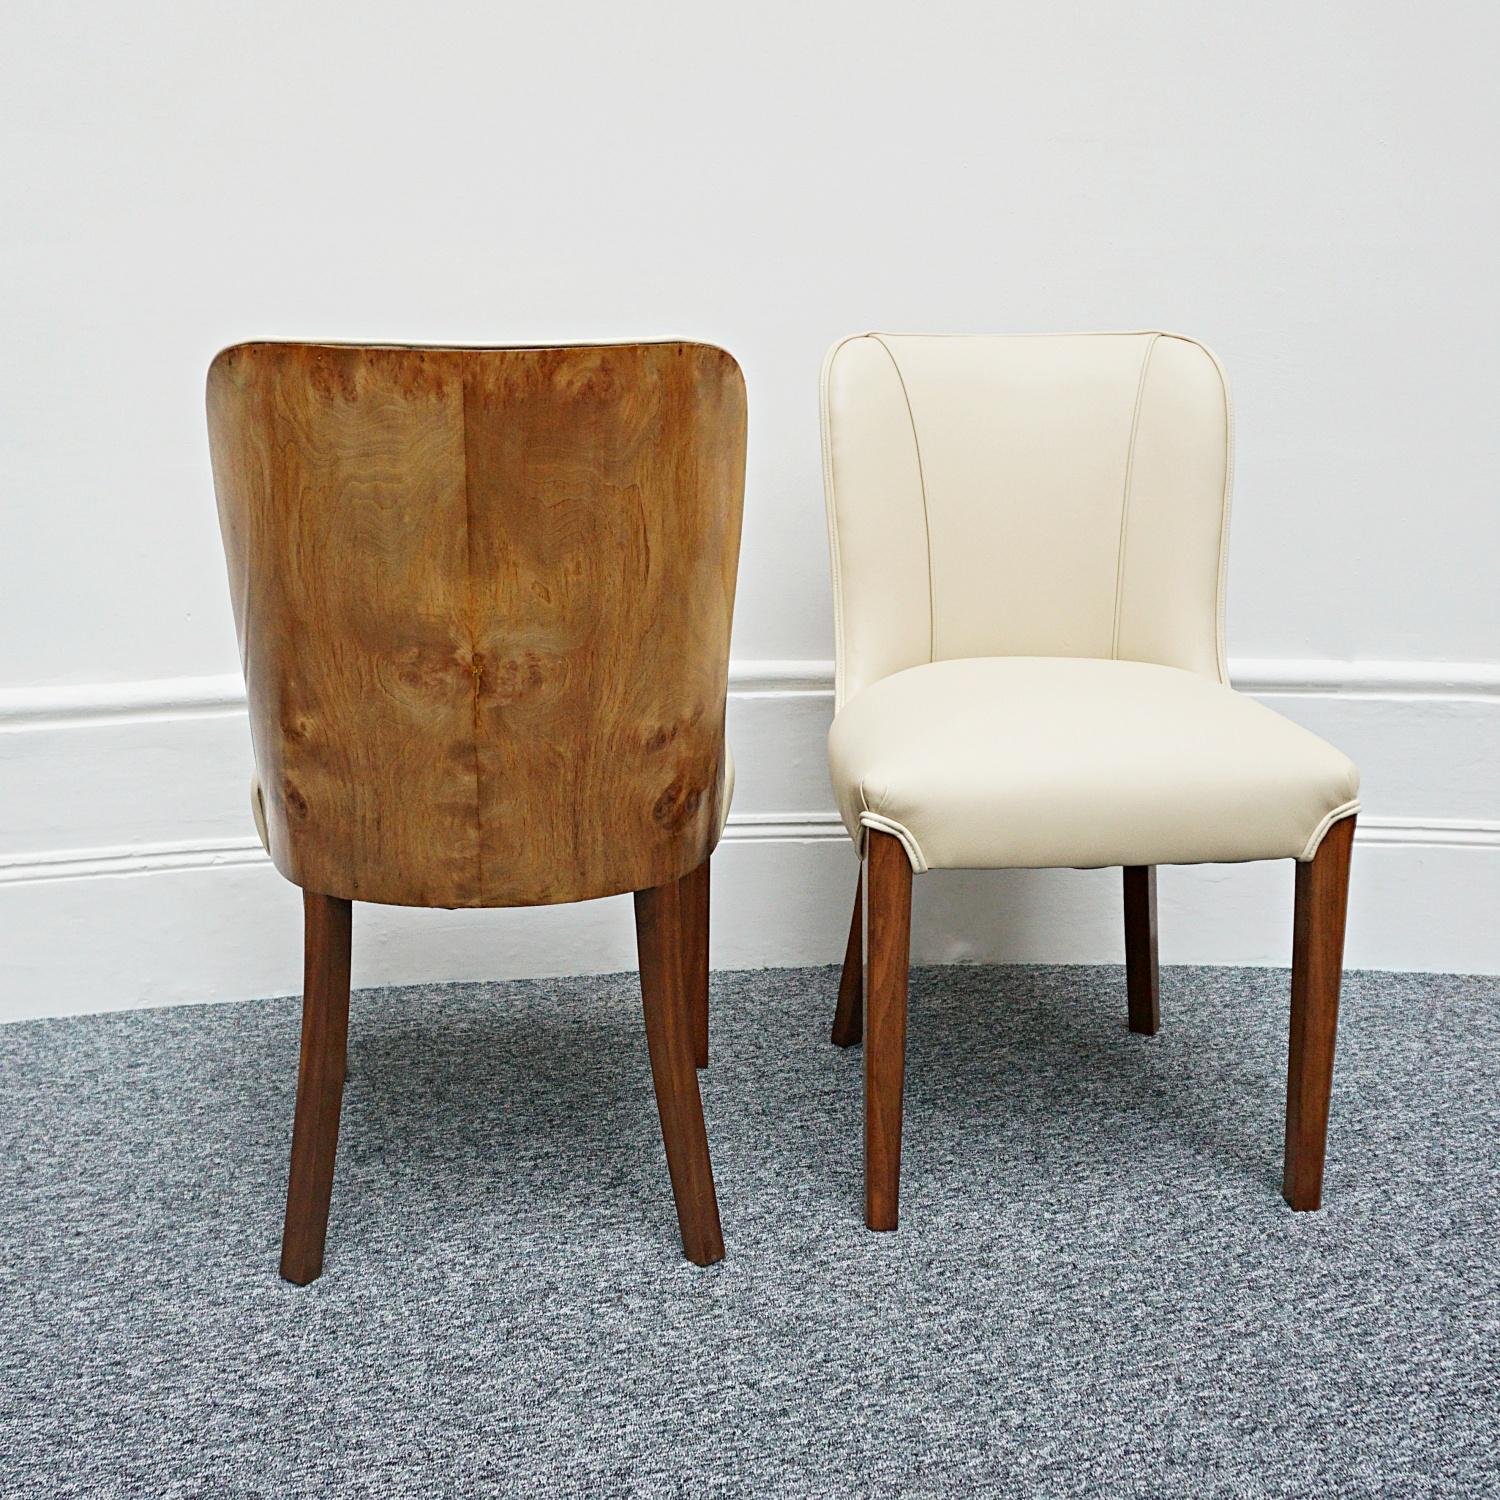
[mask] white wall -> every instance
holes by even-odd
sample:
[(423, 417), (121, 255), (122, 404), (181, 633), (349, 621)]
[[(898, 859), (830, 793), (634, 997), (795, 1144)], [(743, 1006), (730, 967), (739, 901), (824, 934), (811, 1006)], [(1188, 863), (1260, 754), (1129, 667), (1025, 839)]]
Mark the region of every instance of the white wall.
[[(1169, 326), (1214, 344), (1236, 384), (1239, 444), (1229, 620), (1230, 651), (1273, 686), (1320, 689), (1287, 701), (1306, 716), (1330, 713), (1367, 772), (1369, 818), (1406, 829), (1382, 857), (1429, 881), (1437, 858), (1463, 898), (1500, 903), (1495, 672), (1500, 653), (1497, 367), (1496, 12), (1492, 4), (661, 4), (140, 4), (0, 8), (0, 500), (0, 910), (21, 930), (0, 1012), (293, 986), (295, 972), (214, 952), (211, 936), (259, 906), (240, 886), (273, 878), (253, 865), (183, 865), (185, 842), (226, 850), (244, 836), (242, 719), (199, 711), (236, 664), (205, 453), (201, 378), (216, 348), (247, 336), (509, 341), (685, 334), (724, 343), (744, 364), (751, 398), (751, 458), (735, 656), (757, 699), (762, 812), (784, 835), (828, 811), (815, 714), (766, 663), (822, 663), (832, 653), (814, 392), (821, 351), (837, 335), (871, 326), (944, 331)], [(987, 927), (969, 887), (935, 882), (925, 919), (966, 952), (1090, 957), (1098, 912)], [(1381, 910), (1372, 962), (1500, 968), (1494, 934), (1467, 931), (1459, 896), (1437, 902), (1445, 925)], [(802, 937), (742, 926), (721, 901), (719, 941), (736, 962), (834, 956), (844, 927), (805, 904)], [(738, 833), (740, 852), (778, 890), (842, 849)], [(518, 931), (515, 966), (549, 967), (551, 920), (481, 917), (479, 932)], [(1274, 959), (1257, 926), (1200, 924), (1210, 958)], [(187, 881), (201, 918), (161, 935), (140, 917)], [(53, 932), (74, 931), (72, 981), (47, 981)], [(90, 931), (112, 959), (107, 993), (78, 951)], [(478, 972), (505, 971), (479, 943)]]

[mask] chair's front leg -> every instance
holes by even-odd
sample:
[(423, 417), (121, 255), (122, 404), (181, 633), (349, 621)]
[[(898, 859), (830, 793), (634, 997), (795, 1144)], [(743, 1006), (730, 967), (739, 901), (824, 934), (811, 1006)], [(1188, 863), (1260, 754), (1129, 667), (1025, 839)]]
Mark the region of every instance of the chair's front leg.
[(866, 1223), (871, 1230), (897, 1229), (908, 986), (912, 869), (904, 847), (896, 837), (873, 829), (867, 833), (864, 901), (868, 971), (865, 984), (864, 1023)]
[(321, 1274), (335, 1160), (346, 1062), (352, 930), (352, 902), (304, 891), (304, 1001), (298, 1085), (280, 1271), (285, 1280), (303, 1286)]
[(832, 1043), (841, 1047), (848, 1047), (861, 1041), (863, 1026), (863, 996), (864, 934), (862, 889), (863, 873), (861, 869), (854, 896), (853, 910), (841, 975), (835, 1016), (831, 1036)]
[(1296, 870), (1295, 907), (1283, 1195), (1294, 1210), (1314, 1210), (1320, 1207), (1340, 988), (1350, 863), (1356, 819), (1351, 816), (1330, 826), (1312, 861), (1298, 863)]
[(694, 1058), (693, 1020), (684, 983), (684, 887), (692, 877), (634, 893), (640, 975), (649, 1055), (664, 1143), (685, 1256), (701, 1266), (723, 1259), (724, 1249)]
[(1159, 973), (1157, 927), (1156, 874), (1155, 865), (1124, 868), (1124, 915), (1127, 982), (1128, 1022), (1130, 1032), (1154, 1036), (1159, 1028)]

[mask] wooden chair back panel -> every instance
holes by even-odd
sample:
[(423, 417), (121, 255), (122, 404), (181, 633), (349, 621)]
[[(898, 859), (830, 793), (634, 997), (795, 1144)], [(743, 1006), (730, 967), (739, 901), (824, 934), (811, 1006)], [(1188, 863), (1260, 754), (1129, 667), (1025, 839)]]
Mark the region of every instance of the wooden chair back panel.
[(261, 344), (226, 350), (209, 373), (209, 417), (215, 476), (273, 861), (288, 878), (310, 890), (351, 899), (438, 906), (522, 905), (585, 899), (674, 881), (706, 858), (719, 825), (727, 664), (743, 491), (745, 404), (739, 368), (723, 350), (691, 344), (480, 350)]

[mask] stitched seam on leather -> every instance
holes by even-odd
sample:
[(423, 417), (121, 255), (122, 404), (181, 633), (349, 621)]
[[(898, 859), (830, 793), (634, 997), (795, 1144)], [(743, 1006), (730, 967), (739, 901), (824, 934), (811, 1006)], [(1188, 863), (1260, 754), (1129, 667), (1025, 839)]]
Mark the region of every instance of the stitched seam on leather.
[(1214, 645), (1218, 682), (1224, 686), (1231, 686), (1227, 666), (1225, 629), (1229, 525), (1231, 515), (1235, 440), (1233, 401), (1228, 380), (1222, 365), (1213, 350), (1197, 339), (1169, 329), (1149, 329), (1129, 330), (1081, 330), (1042, 332), (1026, 334), (939, 334), (912, 332), (889, 334), (884, 337), (918, 337), (926, 339), (1009, 338), (1106, 338), (1151, 336), (1171, 338), (1197, 347), (1213, 364), (1223, 390), (1225, 409), (1225, 474), (1220, 526), (1220, 539), (1215, 602)]
[(1312, 859), (1326, 834), (1334, 823), (1357, 813), (1361, 807), (1360, 799), (1356, 798), (1337, 807), (1327, 814), (1314, 831), (1303, 851), (1297, 858), (1299, 862), (1306, 862)]
[(1233, 402), (1227, 375), (1214, 351), (1199, 341), (1182, 334), (1164, 332), (1159, 336), (1172, 338), (1191, 345), (1199, 350), (1209, 359), (1218, 377), (1223, 395), (1225, 416), (1225, 471), (1220, 520), (1220, 534), (1215, 593), (1215, 652), (1218, 681), (1222, 686), (1232, 686), (1227, 669), (1226, 610), (1229, 528), (1232, 501), (1235, 439)]
[(842, 339), (830, 349), (825, 359), (820, 384), (821, 435), (824, 470), (825, 507), (829, 537), (834, 615), (835, 661), (835, 712), (842, 707), (844, 696), (845, 664), (845, 643), (841, 557), (838, 540), (837, 507), (833, 467), (828, 392), (833, 363), (841, 349), (860, 335)]
[(871, 333), (870, 337), (884, 349), (896, 373), (906, 406), (912, 435), (921, 492), (926, 542), (929, 595), (929, 664), (935, 660), (935, 609), (932, 538), (927, 488), (918, 432), (909, 391), (898, 361), (883, 335)]
[(1219, 376), (1225, 404), (1225, 477), (1221, 516), (1220, 556), (1216, 592), (1216, 649), (1220, 682), (1228, 686), (1226, 628), (1226, 611), (1228, 548), (1235, 452), (1235, 436), (1232, 399), (1226, 375), (1216, 356), (1206, 346), (1199, 344), (1212, 362)]
[(1111, 660), (1118, 660), (1123, 596), (1123, 584), (1127, 547), (1129, 513), (1136, 443), (1150, 360), (1160, 335), (1150, 337), (1143, 352), (1136, 390), (1124, 472), (1117, 561), (1111, 654)]

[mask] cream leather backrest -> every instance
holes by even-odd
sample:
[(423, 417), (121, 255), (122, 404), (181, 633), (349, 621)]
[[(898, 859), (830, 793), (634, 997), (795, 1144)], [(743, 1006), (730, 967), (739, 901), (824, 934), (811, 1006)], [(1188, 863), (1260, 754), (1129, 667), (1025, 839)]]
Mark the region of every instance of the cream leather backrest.
[(834, 574), (838, 706), (876, 680), (913, 665), (952, 658), (1006, 655), (1118, 658), (1174, 666), (1225, 682), (1222, 617), (1232, 438), (1229, 392), (1217, 359), (1204, 346), (1175, 334), (1147, 333), (958, 337), (866, 334), (835, 344), (823, 367), (822, 402), (825, 478)]

